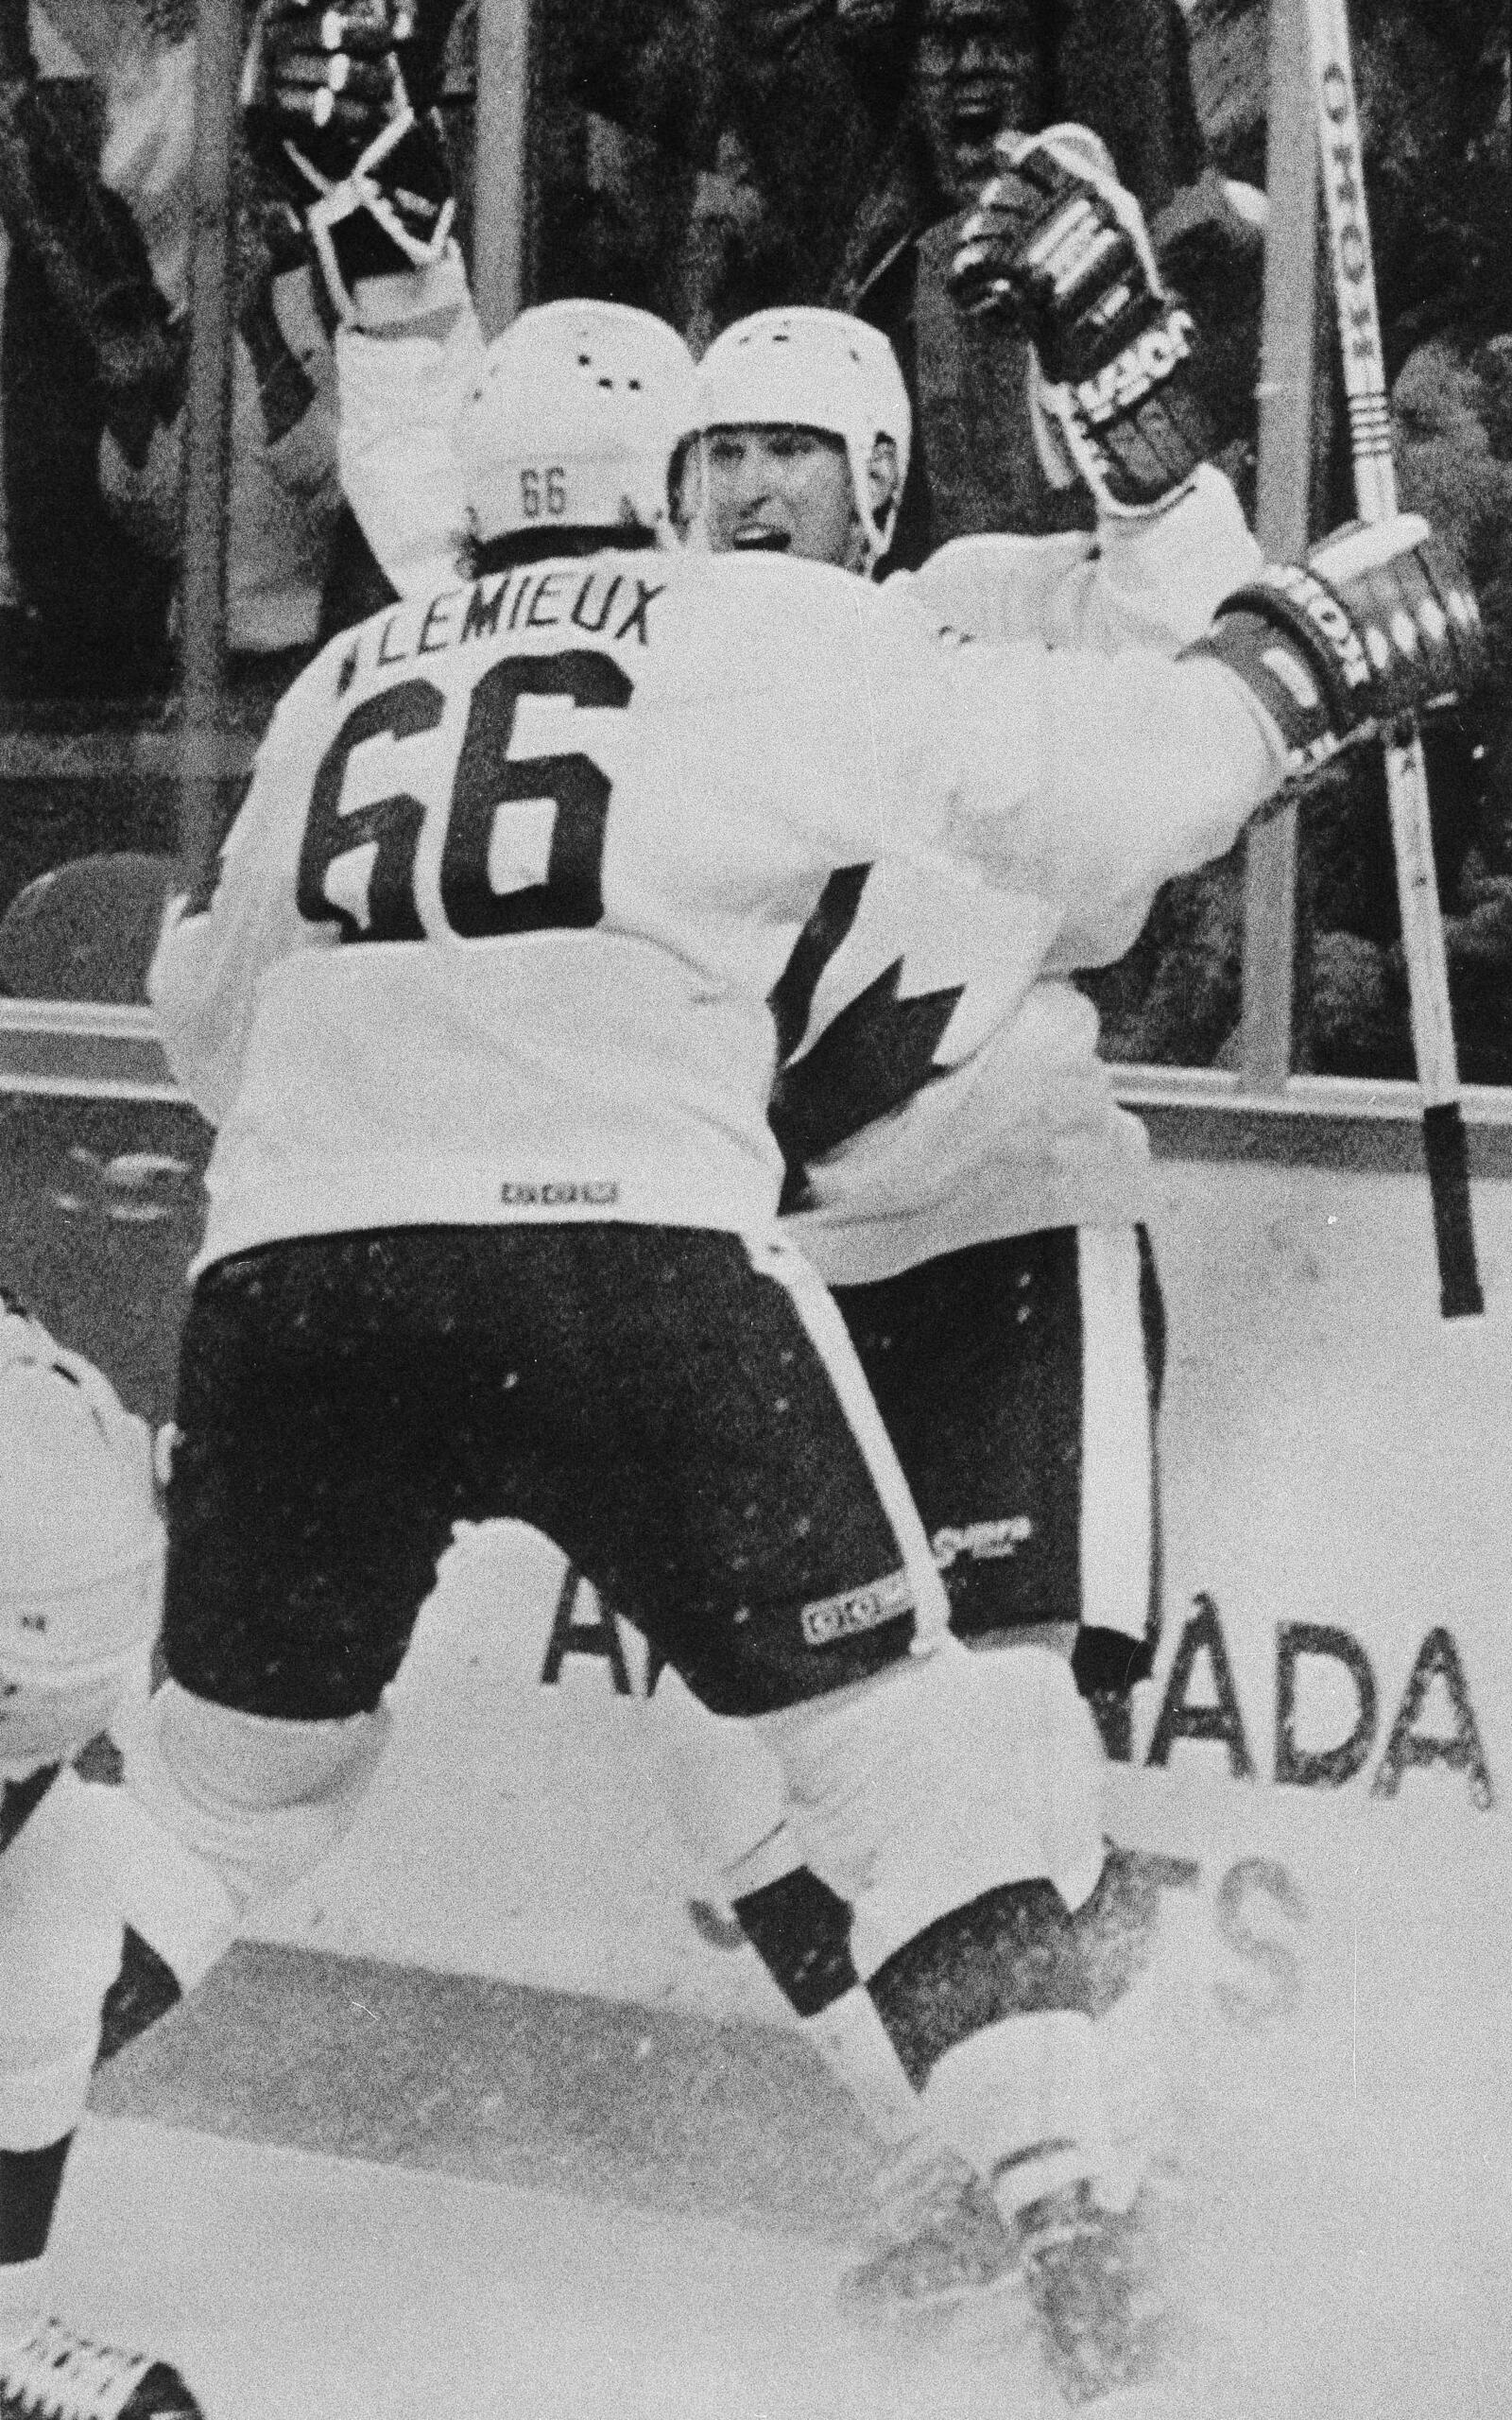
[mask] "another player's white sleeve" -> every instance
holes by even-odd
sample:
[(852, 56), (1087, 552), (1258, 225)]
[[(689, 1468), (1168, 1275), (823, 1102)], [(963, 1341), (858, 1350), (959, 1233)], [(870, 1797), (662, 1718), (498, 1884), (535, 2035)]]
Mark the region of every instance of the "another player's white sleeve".
[(421, 281), (386, 281), (416, 288), (408, 318), (454, 315), (443, 335), (399, 333), (405, 320), (395, 319), (382, 335), (343, 327), (335, 338), (339, 399), (339, 464), (343, 489), (376, 562), (400, 595), (440, 588), (455, 578), (457, 553), (466, 524), (466, 499), (451, 436), (455, 417), (482, 363), (484, 341), (459, 259), (453, 258)]
[[(1216, 663), (1130, 647), (1119, 653), (1047, 647), (1034, 640), (1000, 645), (943, 639), (899, 582), (875, 593), (878, 612), (868, 617), (866, 662), (850, 678), (850, 745), (873, 767), (884, 853), (908, 855), (921, 845), (974, 860), (991, 885), (1044, 906), (1055, 964), (1068, 932), (1115, 954), (1124, 929), (1132, 940), (1159, 885), (1226, 852), (1252, 814), (1279, 789), (1287, 770), (1283, 741), (1241, 681)], [(841, 792), (842, 763), (823, 760), (806, 731), (796, 733), (817, 777), (807, 793), (811, 809)]]
[(1049, 646), (1099, 647), (1111, 652), (1134, 645), (1173, 652), (1193, 643), (1209, 627), (1222, 600), (1257, 575), (1264, 560), (1228, 479), (1211, 465), (1203, 465), (1180, 498), (1162, 513), (1132, 519), (1109, 519), (1098, 524), (1096, 557), (1073, 571), (1054, 598), (1040, 633)]
[[(1204, 662), (1173, 662), (1138, 648), (1115, 657), (1059, 650), (966, 647), (956, 659), (957, 786), (946, 842), (976, 856), (992, 882), (1054, 904), (1062, 930), (1041, 971), (1119, 956), (1135, 938), (1160, 884), (1226, 853), (1252, 814), (1277, 791), (1287, 769), (1280, 743), (1237, 679)], [(1004, 688), (1018, 694), (1005, 716)]]
[(306, 924), (297, 913), (295, 885), (284, 851), (298, 845), (299, 823), (281, 811), (289, 779), (308, 780), (307, 767), (297, 773), (282, 708), (262, 743), (249, 791), (222, 848), (209, 899), (180, 896), (170, 901), (147, 979), (147, 992), (172, 1074), (211, 1123), (218, 1126), (237, 1093), (262, 977), (270, 967), (299, 950), (335, 945), (335, 927)]
[(891, 596), (906, 591), (919, 609), (946, 631), (1003, 643), (1040, 638), (1056, 598), (1092, 559), (1096, 543), (1091, 532), (1071, 531), (1042, 538), (987, 533), (948, 541), (914, 573), (896, 573), (883, 584)]
[(1176, 503), (1160, 514), (1100, 522), (1096, 533), (1074, 532), (1040, 539), (988, 535), (952, 541), (927, 562), (910, 583), (917, 603), (944, 626), (977, 638), (1004, 642), (1037, 638), (1048, 645), (1116, 650), (1133, 646), (1173, 652), (1202, 634), (1222, 598), (1257, 574), (1263, 560), (1228, 479), (1205, 464)]
[(1047, 540), (984, 538), (953, 543), (909, 584), (908, 601), (937, 625), (996, 644), (957, 646), (952, 661), (954, 753), (959, 788), (954, 835), (975, 846), (991, 879), (1054, 903), (1061, 929), (1042, 970), (1050, 973), (1111, 961), (1132, 945), (1161, 883), (1224, 853), (1281, 776), (1275, 738), (1237, 681), (1208, 682), (1203, 666), (1168, 661), (1205, 631), (1221, 600), (1256, 573), (1262, 559), (1228, 480), (1206, 467), (1178, 503), (1160, 516)]

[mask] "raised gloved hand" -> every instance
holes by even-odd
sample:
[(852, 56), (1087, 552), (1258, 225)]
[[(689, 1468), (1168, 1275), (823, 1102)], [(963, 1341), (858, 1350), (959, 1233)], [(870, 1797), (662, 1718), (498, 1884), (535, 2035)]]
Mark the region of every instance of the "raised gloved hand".
[(444, 254), (455, 213), (451, 172), (438, 124), (413, 107), (403, 60), (419, 56), (415, 9), (408, 0), (348, 0), (324, 8), (310, 0), (265, 0), (255, 22), (244, 73), (242, 104), (249, 148), (307, 231), (333, 303), (342, 320), (354, 319), (353, 291), (359, 281), (429, 268)]
[(1224, 601), (1210, 631), (1184, 652), (1218, 660), (1242, 678), (1281, 736), (1294, 778), (1314, 769), (1353, 739), (1389, 730), (1399, 719), (1450, 705), (1474, 686), (1484, 672), (1486, 653), (1480, 610), (1455, 549), (1418, 514), (1399, 514), (1370, 526), (1350, 524), (1319, 544), (1304, 565), (1272, 565)]
[(1138, 513), (1163, 509), (1211, 450), (1211, 431), (1194, 386), (1193, 362), (1199, 337), (1191, 314), (1163, 283), (1138, 202), (1119, 182), (1106, 147), (1085, 127), (1057, 126), (1033, 138), (1005, 133), (996, 146), (1000, 167), (966, 222), (948, 279), (962, 312), (1004, 314), (1030, 340), (1038, 368), (1034, 405), (1053, 443), (1107, 512)]

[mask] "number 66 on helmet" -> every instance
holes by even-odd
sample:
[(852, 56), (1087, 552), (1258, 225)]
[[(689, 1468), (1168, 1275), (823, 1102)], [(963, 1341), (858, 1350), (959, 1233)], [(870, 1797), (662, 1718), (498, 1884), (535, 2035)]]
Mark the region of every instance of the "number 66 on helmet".
[(458, 413), (453, 433), (475, 537), (482, 542), (524, 532), (593, 528), (611, 544), (631, 528), (659, 533), (669, 518), (668, 467), (675, 446), (693, 423), (694, 363), (683, 339), (668, 324), (637, 308), (606, 301), (562, 300), (525, 311), (490, 345), (479, 377)]

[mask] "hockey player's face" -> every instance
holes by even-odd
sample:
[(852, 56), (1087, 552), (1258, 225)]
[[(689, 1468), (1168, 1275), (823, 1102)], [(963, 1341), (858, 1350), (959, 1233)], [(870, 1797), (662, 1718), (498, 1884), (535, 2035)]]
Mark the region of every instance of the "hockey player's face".
[(839, 437), (789, 424), (713, 428), (704, 441), (707, 543), (713, 552), (770, 551), (859, 570), (865, 556), (846, 448)]
[(913, 72), (914, 97), (935, 173), (943, 191), (958, 207), (970, 204), (993, 170), (992, 143), (1005, 127), (1026, 132), (1040, 131), (1046, 108), (1036, 0), (926, 0)]

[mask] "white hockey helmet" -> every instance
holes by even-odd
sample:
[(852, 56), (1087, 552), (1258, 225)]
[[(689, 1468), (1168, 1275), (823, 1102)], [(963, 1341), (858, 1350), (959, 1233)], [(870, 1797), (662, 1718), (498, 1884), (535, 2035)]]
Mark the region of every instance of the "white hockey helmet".
[(153, 1487), (151, 1435), (145, 1422), (127, 1412), (103, 1374), (87, 1360), (60, 1347), (41, 1325), (0, 1296), (0, 1768), (73, 1754), (104, 1722), (133, 1671), (143, 1668), (160, 1619), (163, 1535)]
[(693, 359), (679, 334), (653, 314), (606, 300), (563, 300), (525, 310), (490, 345), (480, 378), (460, 410), (455, 435), (477, 536), (484, 541), (509, 534), (632, 524), (647, 531), (660, 530), (668, 516), (668, 465), (677, 441), (692, 424)]
[[(910, 458), (912, 422), (907, 389), (891, 344), (881, 331), (848, 314), (813, 305), (766, 309), (731, 324), (713, 342), (697, 366), (697, 427), (703, 434), (715, 427), (774, 425), (807, 427), (838, 437), (845, 442), (857, 510), (872, 562), (885, 556), (890, 544)], [(888, 441), (896, 454), (897, 475), (891, 494), (879, 512), (871, 503), (869, 470), (877, 440)]]

